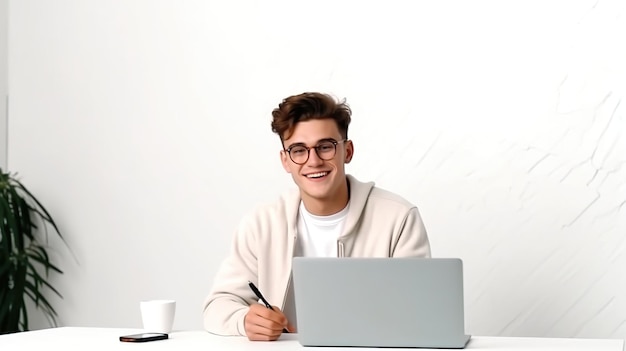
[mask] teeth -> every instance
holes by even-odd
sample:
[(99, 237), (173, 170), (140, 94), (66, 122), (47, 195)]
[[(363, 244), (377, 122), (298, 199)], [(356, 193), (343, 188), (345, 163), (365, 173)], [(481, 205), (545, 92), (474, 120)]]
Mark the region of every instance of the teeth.
[(319, 178), (324, 176), (328, 174), (328, 172), (318, 172), (320, 173), (315, 173), (307, 175), (308, 178)]

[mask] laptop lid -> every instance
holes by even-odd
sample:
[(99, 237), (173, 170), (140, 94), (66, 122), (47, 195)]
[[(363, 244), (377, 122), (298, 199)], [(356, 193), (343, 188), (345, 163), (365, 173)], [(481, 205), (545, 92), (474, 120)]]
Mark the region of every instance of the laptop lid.
[(305, 346), (413, 347), (436, 348), (464, 348), (469, 339), (464, 330), (463, 279), (462, 260), (454, 258), (316, 258), (296, 257), (293, 261), (293, 278), (299, 342)]

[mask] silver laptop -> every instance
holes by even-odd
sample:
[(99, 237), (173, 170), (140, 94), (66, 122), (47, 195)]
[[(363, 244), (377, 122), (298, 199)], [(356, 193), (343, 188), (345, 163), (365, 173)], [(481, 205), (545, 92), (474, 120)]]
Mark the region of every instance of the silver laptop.
[(293, 261), (293, 273), (298, 339), (303, 346), (393, 347), (424, 348), (464, 348), (470, 339), (464, 329), (463, 280), (462, 260), (454, 258), (314, 258), (296, 257)]

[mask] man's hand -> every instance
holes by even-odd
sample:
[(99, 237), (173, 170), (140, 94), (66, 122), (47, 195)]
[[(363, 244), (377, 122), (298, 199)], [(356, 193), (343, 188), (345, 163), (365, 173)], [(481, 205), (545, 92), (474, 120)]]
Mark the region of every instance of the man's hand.
[(294, 333), (295, 328), (290, 325), (285, 315), (280, 310), (280, 309), (274, 306), (272, 310), (260, 304), (252, 304), (244, 319), (244, 323), (246, 334), (249, 340), (254, 341), (273, 341), (278, 339), (282, 333), (284, 328)]

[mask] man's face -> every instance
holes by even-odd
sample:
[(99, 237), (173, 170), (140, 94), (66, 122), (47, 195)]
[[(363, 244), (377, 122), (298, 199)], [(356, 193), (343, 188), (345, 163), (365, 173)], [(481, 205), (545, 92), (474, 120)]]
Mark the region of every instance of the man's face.
[[(325, 202), (332, 205), (334, 201), (339, 201), (343, 199), (337, 199), (338, 190), (346, 183), (345, 169), (344, 165), (350, 162), (353, 155), (353, 146), (351, 141), (342, 142), (343, 138), (334, 119), (317, 119), (297, 123), (290, 138), (283, 141), (285, 150), (295, 146), (302, 145), (310, 148), (308, 160), (300, 165), (292, 161), (287, 151), (281, 151), (281, 158), (284, 169), (291, 174), (294, 181), (300, 190), (303, 200), (310, 199)], [(333, 155), (320, 150), (320, 155), (329, 160), (324, 160), (319, 157), (314, 147), (329, 141), (337, 142), (335, 156), (329, 159), (328, 155)]]

